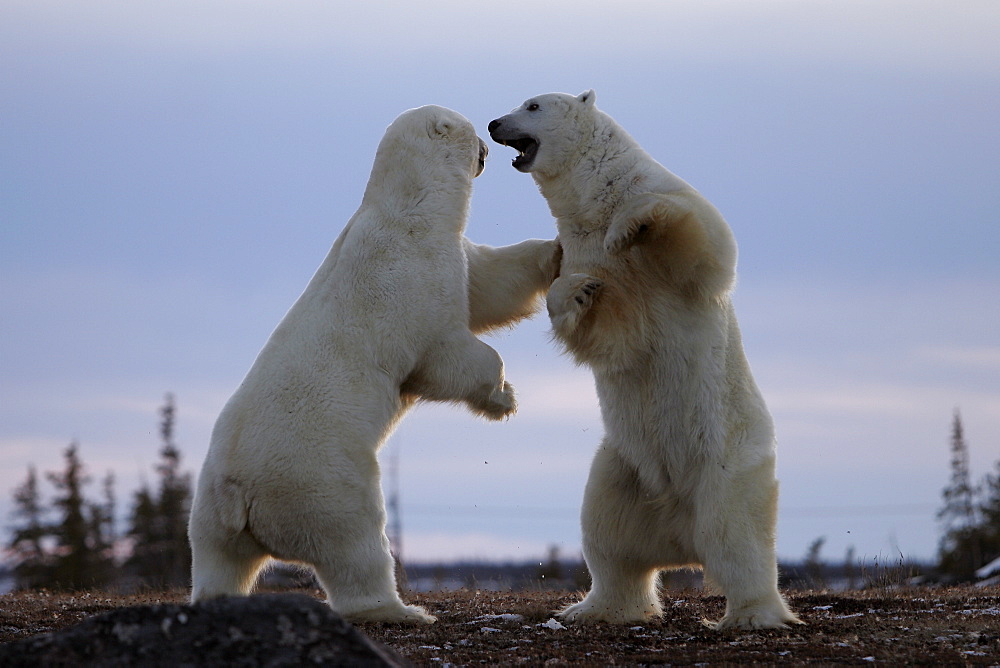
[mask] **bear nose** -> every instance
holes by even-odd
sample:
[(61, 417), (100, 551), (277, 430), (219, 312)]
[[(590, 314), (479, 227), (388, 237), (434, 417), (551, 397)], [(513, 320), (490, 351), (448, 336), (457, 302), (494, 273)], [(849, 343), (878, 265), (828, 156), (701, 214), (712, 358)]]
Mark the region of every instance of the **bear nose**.
[(501, 122), (501, 119), (496, 119), (491, 121), (488, 125), (488, 131), (492, 133), (496, 128), (500, 126)]

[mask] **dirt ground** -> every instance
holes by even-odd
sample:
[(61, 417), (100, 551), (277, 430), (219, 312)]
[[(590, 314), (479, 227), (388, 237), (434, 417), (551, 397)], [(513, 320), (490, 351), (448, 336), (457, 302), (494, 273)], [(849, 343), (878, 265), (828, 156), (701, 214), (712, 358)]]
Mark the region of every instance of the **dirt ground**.
[[(718, 633), (705, 627), (700, 620), (720, 618), (725, 600), (695, 591), (667, 596), (664, 619), (633, 626), (589, 625), (562, 625), (553, 620), (552, 611), (575, 599), (579, 594), (564, 592), (514, 592), (466, 591), (406, 595), (406, 600), (424, 605), (438, 617), (438, 623), (421, 628), (374, 624), (358, 625), (367, 635), (392, 647), (416, 665), (658, 665), (846, 664), (865, 665), (1000, 665), (1000, 587), (983, 589), (971, 588), (880, 590), (843, 593), (801, 592), (788, 595), (793, 608), (807, 624), (790, 630)], [(73, 625), (88, 616), (123, 606), (185, 601), (185, 592), (177, 591), (131, 596), (112, 596), (96, 592), (59, 594), (42, 591), (0, 595), (0, 643)]]

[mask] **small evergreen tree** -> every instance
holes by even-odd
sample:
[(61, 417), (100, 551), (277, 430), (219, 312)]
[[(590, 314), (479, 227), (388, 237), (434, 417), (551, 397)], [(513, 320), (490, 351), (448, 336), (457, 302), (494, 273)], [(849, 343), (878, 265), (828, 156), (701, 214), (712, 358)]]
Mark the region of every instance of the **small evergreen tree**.
[(78, 453), (78, 444), (73, 441), (64, 453), (66, 463), (64, 471), (60, 473), (48, 472), (47, 477), (59, 493), (54, 500), (54, 505), (60, 512), (62, 519), (52, 527), (52, 534), (56, 542), (55, 554), (51, 586), (63, 589), (77, 589), (105, 584), (105, 579), (110, 570), (100, 546), (100, 540), (94, 531), (93, 512), (83, 494), (83, 489), (90, 479), (83, 474), (84, 468)]
[(105, 544), (111, 547), (112, 552), (116, 544), (118, 538), (116, 526), (116, 498), (114, 490), (115, 476), (113, 472), (109, 470), (106, 474), (103, 482), (104, 498), (104, 503), (102, 507), (102, 521), (103, 528), (101, 533)]
[(826, 540), (825, 536), (816, 538), (809, 546), (804, 562), (804, 566), (805, 574), (811, 588), (822, 589), (826, 587), (825, 566), (820, 555), (823, 546)]
[(961, 580), (973, 579), (975, 570), (982, 564), (982, 550), (980, 542), (977, 497), (978, 489), (972, 484), (969, 463), (969, 453), (964, 436), (964, 430), (960, 414), (956, 408), (953, 419), (950, 443), (951, 459), (951, 476), (949, 484), (942, 492), (944, 504), (938, 514), (938, 519), (944, 523), (945, 529), (940, 548), (939, 570)]
[(180, 472), (181, 454), (174, 441), (174, 427), (176, 412), (173, 395), (168, 394), (161, 410), (160, 432), (162, 443), (159, 462), (155, 467), (159, 477), (158, 489), (154, 493), (146, 484), (137, 492), (134, 501), (130, 534), (134, 541), (133, 554), (128, 563), (130, 571), (148, 585), (156, 587), (183, 586), (189, 581), (191, 557), (187, 534), (187, 523), (191, 493), (190, 475)]
[(98, 581), (108, 583), (115, 579), (115, 549), (117, 538), (115, 528), (115, 514), (114, 473), (109, 470), (102, 482), (104, 498), (102, 503), (88, 503), (90, 531), (92, 548), (95, 556), (95, 574)]
[(168, 394), (166, 403), (161, 412), (161, 435), (163, 442), (161, 453), (161, 462), (157, 469), (160, 475), (159, 513), (162, 524), (162, 536), (165, 547), (166, 570), (169, 575), (167, 583), (174, 586), (186, 584), (189, 578), (191, 559), (190, 547), (187, 534), (187, 527), (191, 495), (191, 487), (190, 476), (180, 470), (181, 455), (174, 441), (174, 424), (176, 411), (173, 396)]
[(850, 545), (847, 549), (845, 556), (844, 572), (845, 584), (847, 590), (852, 591), (856, 589), (858, 572), (854, 546)]
[(15, 506), (14, 516), (22, 520), (23, 524), (15, 528), (9, 547), (15, 562), (13, 571), (16, 589), (29, 589), (43, 586), (49, 582), (53, 565), (51, 557), (47, 552), (43, 542), (50, 530), (45, 521), (45, 509), (41, 501), (36, 470), (34, 466), (30, 466), (25, 482), (15, 490), (14, 496)]
[(1000, 556), (1000, 459), (995, 464), (995, 473), (986, 475), (983, 486), (983, 500), (980, 506), (981, 520), (981, 542), (983, 550), (983, 561), (988, 562)]

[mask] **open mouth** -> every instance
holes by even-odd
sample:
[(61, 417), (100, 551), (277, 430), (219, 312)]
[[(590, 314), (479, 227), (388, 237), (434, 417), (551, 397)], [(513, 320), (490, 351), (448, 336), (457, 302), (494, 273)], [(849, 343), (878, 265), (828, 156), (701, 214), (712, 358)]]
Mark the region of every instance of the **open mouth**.
[(525, 171), (533, 162), (537, 154), (539, 146), (539, 142), (530, 136), (524, 136), (516, 138), (501, 140), (497, 143), (513, 148), (518, 151), (518, 155), (513, 159), (512, 166), (520, 171)]

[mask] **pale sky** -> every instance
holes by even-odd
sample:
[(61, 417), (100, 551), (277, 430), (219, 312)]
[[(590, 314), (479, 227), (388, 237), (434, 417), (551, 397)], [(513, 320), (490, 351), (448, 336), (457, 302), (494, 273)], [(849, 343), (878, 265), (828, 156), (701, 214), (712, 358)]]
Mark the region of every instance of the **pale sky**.
[[(467, 116), (487, 139), (487, 123), (539, 92), (597, 90), (597, 105), (617, 119), (654, 157), (707, 195), (727, 217), (740, 245), (739, 283), (734, 296), (751, 365), (776, 421), (782, 490), (777, 549), (784, 558), (801, 558), (814, 538), (827, 537), (823, 557), (839, 561), (850, 545), (861, 559), (934, 556), (940, 531), (934, 518), (947, 477), (951, 412), (961, 408), (976, 479), (991, 470), (1000, 449), (1000, 3), (724, 1), (656, 2), (360, 3), (184, 0), (168, 3), (2, 1), (0, 14), (0, 525), (9, 526), (12, 493), (32, 463), (42, 471), (59, 469), (63, 449), (74, 438), (94, 479), (114, 469), (123, 506), (144, 476), (151, 480), (158, 450), (157, 409), (168, 391), (178, 400), (177, 440), (189, 470), (197, 473), (217, 414), (358, 205), (382, 131), (402, 110), (425, 104), (446, 105)], [(591, 376), (560, 353), (540, 316), (489, 341), (503, 356), (522, 409), (505, 424), (486, 423), (453, 406), (423, 406), (409, 415), (389, 446), (399, 450), (405, 553), (409, 559), (536, 558), (552, 543), (573, 555), (580, 549), (578, 512), (589, 464), (602, 432)], [(553, 220), (530, 178), (509, 167), (514, 151), (491, 143), (487, 171), (476, 181), (468, 237), (496, 245), (555, 235)]]

